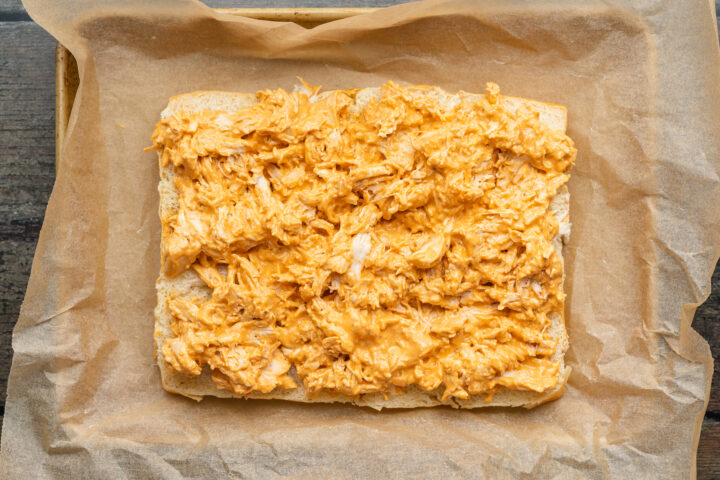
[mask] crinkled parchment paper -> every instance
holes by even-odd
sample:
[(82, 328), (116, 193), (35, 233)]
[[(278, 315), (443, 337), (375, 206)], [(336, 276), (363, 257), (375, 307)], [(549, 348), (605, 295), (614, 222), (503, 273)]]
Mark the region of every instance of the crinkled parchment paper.
[[(79, 61), (81, 82), (34, 261), (26, 298), (12, 341), (15, 351), (3, 428), (0, 474), (4, 478), (270, 478), (281, 475), (296, 478), (690, 478), (713, 367), (709, 347), (690, 326), (695, 307), (708, 295), (711, 270), (720, 252), (720, 191), (718, 154), (720, 115), (720, 59), (713, 14), (708, 1), (587, 2), (453, 1), (407, 4), (307, 30), (299, 26), (231, 17), (187, 0), (150, 2), (25, 0), (30, 15), (68, 47)], [(294, 86), (297, 76), (329, 89), (372, 86), (391, 80), (483, 92), (486, 80), (497, 82), (505, 94), (564, 104), (569, 109), (569, 132), (579, 152), (570, 183), (573, 232), (566, 256), (571, 377), (565, 396), (538, 408), (465, 411), (440, 408), (377, 412), (345, 405), (207, 399), (199, 403), (163, 391), (153, 358), (154, 284), (160, 264), (156, 153), (142, 151), (169, 96), (200, 89), (243, 91)]]

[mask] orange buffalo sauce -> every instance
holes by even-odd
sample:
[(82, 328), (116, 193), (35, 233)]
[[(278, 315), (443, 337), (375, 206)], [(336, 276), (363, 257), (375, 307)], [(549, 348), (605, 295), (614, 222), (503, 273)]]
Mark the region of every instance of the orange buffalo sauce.
[(502, 387), (542, 392), (557, 385), (560, 363), (551, 359), (558, 342), (549, 333), (552, 315), (563, 314), (563, 266), (550, 240), (558, 233), (558, 220), (548, 211), (549, 202), (566, 180), (577, 150), (563, 131), (550, 130), (530, 108), (506, 109), (496, 85), (489, 84), (485, 96), (453, 97), (436, 88), (420, 86), (401, 87), (390, 81), (373, 94), (369, 90), (293, 93), (277, 90), (258, 92), (258, 104), (234, 111), (177, 112), (159, 122), (152, 138), (163, 168), (172, 168), (179, 197), (178, 211), (162, 219), (162, 254), (165, 273), (170, 277), (193, 268), (213, 293), (207, 298), (177, 296), (169, 300), (174, 337), (165, 341), (161, 356), (174, 371), (197, 376), (207, 364), (217, 385), (240, 394), (298, 387), (288, 373), (293, 365), (308, 394), (325, 391), (349, 395), (398, 392), (413, 384), (427, 391), (444, 387), (443, 399), (493, 393)]

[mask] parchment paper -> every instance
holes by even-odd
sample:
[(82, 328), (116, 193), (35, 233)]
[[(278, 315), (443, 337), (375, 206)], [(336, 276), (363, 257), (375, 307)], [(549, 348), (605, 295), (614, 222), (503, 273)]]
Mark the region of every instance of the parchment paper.
[[(707, 343), (689, 326), (696, 306), (708, 295), (711, 270), (720, 252), (720, 166), (718, 159), (720, 112), (720, 58), (713, 13), (708, 1), (605, 2), (448, 1), (407, 4), (311, 29), (226, 16), (187, 0), (154, 2), (25, 0), (28, 13), (69, 48), (79, 61), (81, 81), (32, 269), (26, 299), (12, 340), (15, 351), (3, 428), (0, 474), (3, 478), (473, 478), (693, 478), (694, 460), (713, 364)], [(208, 399), (198, 403), (163, 391), (152, 353), (154, 285), (159, 267), (159, 232), (156, 153), (142, 152), (169, 96), (199, 89), (242, 91), (294, 86), (297, 76), (330, 89), (379, 85), (389, 79), (482, 93), (486, 80), (499, 83), (503, 93), (567, 105), (570, 134), (580, 151), (570, 180), (572, 234), (566, 255), (570, 382), (562, 399), (538, 408), (465, 411), (440, 408), (377, 412), (353, 406)]]

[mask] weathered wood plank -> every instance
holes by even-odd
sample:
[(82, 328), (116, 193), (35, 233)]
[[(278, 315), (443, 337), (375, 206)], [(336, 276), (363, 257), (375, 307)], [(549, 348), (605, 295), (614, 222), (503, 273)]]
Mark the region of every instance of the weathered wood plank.
[[(712, 291), (710, 297), (697, 310), (692, 326), (707, 340), (710, 345), (715, 364), (714, 374), (713, 377), (708, 412), (717, 415), (716, 418), (720, 419), (720, 264), (718, 264), (715, 269), (712, 279)], [(720, 464), (720, 450), (718, 450), (718, 460)]]
[(720, 262), (715, 268), (712, 278), (712, 292), (708, 299), (698, 308), (692, 325), (709, 343), (715, 363), (714, 371), (708, 408), (703, 425), (697, 455), (697, 476), (698, 480), (720, 479)]
[[(405, 2), (394, 0), (354, 0), (350, 2), (339, 2), (335, 0), (306, 0), (302, 1), (284, 0), (266, 1), (268, 0), (202, 0), (202, 2), (209, 6), (218, 8), (267, 7), (339, 7), (343, 6), (362, 7), (383, 7)], [(0, 0), (0, 21), (13, 21), (22, 20), (27, 18), (27, 14), (23, 8), (21, 0)]]
[(697, 476), (698, 480), (715, 480), (720, 479), (720, 419), (711, 419), (706, 417), (704, 421), (697, 456)]
[(31, 264), (46, 205), (54, 179), (54, 39), (37, 25), (31, 22), (2, 22), (0, 28), (0, 100), (0, 201), (0, 411), (4, 411), (7, 381), (12, 356), (11, 333), (19, 312), (30, 271)]
[(22, 5), (22, 0), (0, 0), (0, 21), (11, 21), (26, 20), (28, 17), (26, 12)]

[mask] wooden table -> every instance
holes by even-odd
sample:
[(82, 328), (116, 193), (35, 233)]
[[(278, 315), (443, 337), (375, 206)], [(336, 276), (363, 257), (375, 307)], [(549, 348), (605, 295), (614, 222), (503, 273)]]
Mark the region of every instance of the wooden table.
[[(54, 95), (55, 90), (54, 63), (55, 40), (31, 20), (18, 0), (0, 0), (0, 426), (4, 410), (7, 378), (11, 363), (11, 333), (17, 318), (29, 275), (35, 246), (42, 223), (45, 208), (53, 185), (55, 168)], [(720, 479), (720, 267), (715, 267), (712, 295), (698, 310), (693, 325), (710, 343), (716, 363), (710, 402), (703, 425), (698, 454), (698, 479)], [(337, 6), (331, 0), (275, 1), (243, 1), (223, 0), (206, 2), (213, 6), (226, 7), (307, 6), (312, 7)], [(387, 6), (401, 1), (370, 1), (348, 0), (347, 5), (368, 7)], [(716, 0), (716, 10), (720, 10), (720, 0)]]

